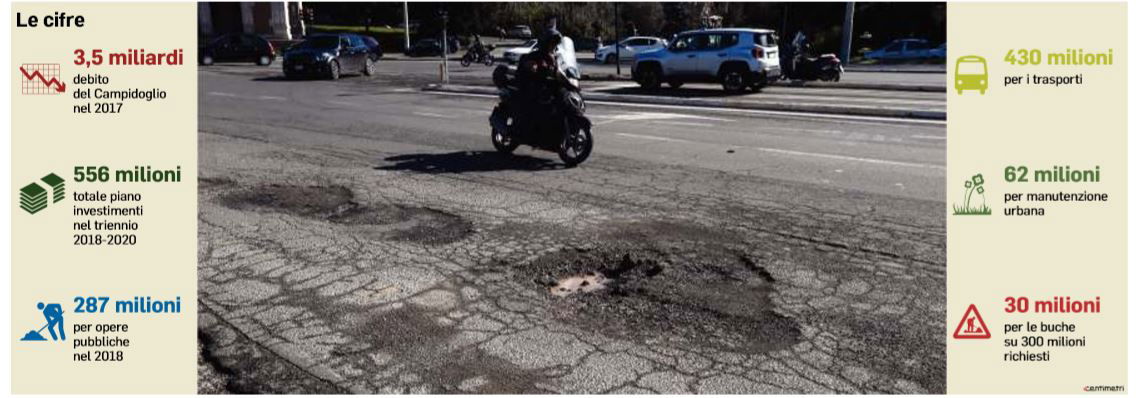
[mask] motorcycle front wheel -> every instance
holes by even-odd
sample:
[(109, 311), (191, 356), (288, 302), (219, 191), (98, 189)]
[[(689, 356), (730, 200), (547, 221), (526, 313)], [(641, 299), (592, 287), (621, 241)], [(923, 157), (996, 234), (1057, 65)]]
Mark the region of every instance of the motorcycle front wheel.
[(561, 143), (558, 153), (561, 160), (569, 167), (573, 167), (585, 161), (589, 156), (592, 150), (593, 144), (593, 138), (590, 130), (590, 126), (586, 123), (580, 123), (572, 121), (567, 121), (568, 129)]
[(519, 146), (519, 142), (514, 139), (506, 132), (493, 128), (491, 131), (491, 135), (493, 146), (499, 153), (510, 154)]
[(460, 63), (463, 67), (467, 67), (471, 65), (471, 60), (469, 56), (467, 55), (468, 56), (463, 56), (460, 61)]

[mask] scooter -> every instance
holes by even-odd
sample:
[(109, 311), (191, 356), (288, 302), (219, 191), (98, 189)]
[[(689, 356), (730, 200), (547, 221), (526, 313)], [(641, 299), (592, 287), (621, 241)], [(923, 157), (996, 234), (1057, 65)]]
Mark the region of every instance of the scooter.
[(482, 63), (487, 66), (490, 66), (494, 64), (495, 60), (491, 54), (492, 46), (487, 46), (479, 53), (475, 53), (471, 50), (467, 51), (465, 55), (461, 58), (460, 63), (463, 67), (469, 67), (473, 62)]
[(523, 93), (516, 83), (514, 68), (504, 65), (497, 66), (493, 74), (493, 80), (499, 91), (500, 102), (493, 110), (490, 117), (492, 144), (498, 152), (508, 154), (513, 152), (519, 145), (524, 144), (539, 149), (555, 152), (568, 167), (574, 167), (587, 159), (592, 151), (593, 141), (591, 130), (592, 123), (584, 114), (586, 106), (579, 85), (580, 74), (571, 38), (564, 38), (556, 51), (557, 71), (554, 80), (546, 83), (546, 89), (539, 93)]
[(794, 51), (792, 52), (782, 52), (782, 54), (793, 54), (781, 60), (781, 64), (784, 70), (780, 77), (784, 80), (790, 80), (813, 81), (817, 80), (839, 82), (844, 72), (841, 61), (835, 54), (829, 53), (823, 54), (818, 57), (807, 57), (807, 51)]

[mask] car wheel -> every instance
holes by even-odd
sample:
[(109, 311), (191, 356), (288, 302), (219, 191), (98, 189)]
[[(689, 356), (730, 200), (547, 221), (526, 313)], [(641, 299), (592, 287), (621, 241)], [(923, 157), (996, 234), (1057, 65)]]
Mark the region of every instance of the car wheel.
[(767, 75), (763, 75), (756, 79), (753, 83), (751, 87), (755, 92), (764, 89), (768, 85), (769, 81)]
[(257, 65), (263, 66), (267, 66), (271, 64), (272, 60), (270, 56), (264, 55), (263, 55), (259, 57), (257, 61)]
[(376, 68), (376, 61), (366, 58), (363, 72), (365, 76), (370, 76), (374, 75)]
[(604, 61), (605, 64), (613, 64), (617, 61), (615, 61), (615, 57), (613, 54), (609, 54), (605, 56)]
[(204, 65), (208, 66), (209, 65), (213, 65), (214, 61), (213, 57), (209, 55), (206, 55), (202, 57), (202, 59), (201, 64)]
[(670, 88), (676, 89), (680, 88), (683, 86), (684, 82), (677, 80), (671, 80), (667, 82)]
[(332, 60), (329, 64), (328, 68), (329, 70), (328, 75), (329, 79), (334, 80), (339, 79), (340, 75), (340, 66), (337, 60)]
[(644, 89), (653, 90), (659, 88), (661, 84), (661, 78), (658, 67), (652, 66), (644, 67), (639, 74), (638, 84)]
[(740, 70), (740, 68), (734, 68), (724, 72), (721, 77), (721, 83), (725, 91), (732, 93), (736, 93), (744, 91), (746, 87), (746, 77), (744, 71)]

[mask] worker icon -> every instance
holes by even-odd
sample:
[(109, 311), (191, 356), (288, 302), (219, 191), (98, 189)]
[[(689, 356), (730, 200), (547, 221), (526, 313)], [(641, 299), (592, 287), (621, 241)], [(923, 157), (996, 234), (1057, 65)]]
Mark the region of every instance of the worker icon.
[(42, 311), (47, 323), (38, 330), (33, 330), (24, 335), (21, 341), (44, 341), (48, 340), (40, 333), (46, 328), (49, 332), (53, 341), (57, 341), (66, 340), (62, 306), (59, 304), (46, 304), (39, 301), (36, 308)]

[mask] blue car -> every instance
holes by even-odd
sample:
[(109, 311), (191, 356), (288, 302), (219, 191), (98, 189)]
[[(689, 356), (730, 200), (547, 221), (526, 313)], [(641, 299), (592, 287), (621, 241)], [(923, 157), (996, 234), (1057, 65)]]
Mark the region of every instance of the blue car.
[(864, 56), (866, 59), (879, 60), (907, 60), (928, 58), (932, 47), (929, 41), (924, 39), (896, 39), (884, 46), (875, 50), (867, 52)]

